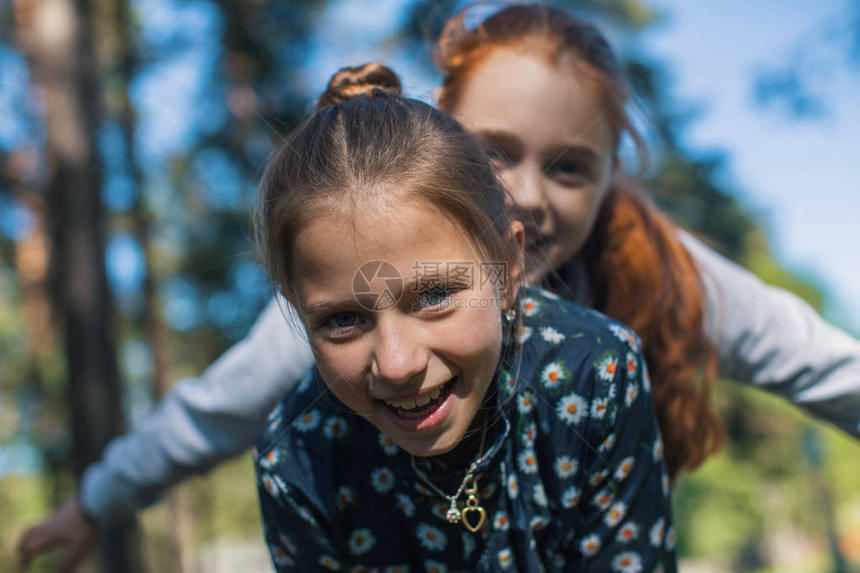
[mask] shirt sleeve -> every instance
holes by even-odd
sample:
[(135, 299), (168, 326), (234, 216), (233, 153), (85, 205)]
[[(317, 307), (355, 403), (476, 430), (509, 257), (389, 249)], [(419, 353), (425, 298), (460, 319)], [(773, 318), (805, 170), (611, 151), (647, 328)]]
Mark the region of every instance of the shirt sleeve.
[(679, 237), (699, 266), (704, 280), (708, 333), (718, 352), (721, 376), (775, 393), (804, 408), (814, 415), (829, 421), (856, 437), (860, 437), (860, 341), (828, 323), (801, 299), (786, 291), (766, 284), (749, 272), (719, 255), (688, 234), (682, 232)]
[(124, 519), (155, 501), (166, 489), (190, 475), (203, 472), (220, 462), (248, 448), (262, 429), (268, 412), (313, 364), (313, 358), (304, 331), (295, 315), (283, 300), (272, 300), (261, 314), (247, 337), (232, 347), (199, 377), (182, 379), (165, 395), (156, 411), (138, 427), (128, 434), (113, 439), (106, 449), (101, 461), (90, 466), (84, 474), (79, 493), (79, 499), (85, 511), (101, 523), (111, 523)]
[(666, 573), (676, 571), (675, 542), (672, 520), (669, 480), (663, 459), (663, 450), (647, 372), (636, 338), (627, 330), (620, 327), (616, 331), (632, 343), (620, 352), (610, 348), (595, 364), (594, 390), (589, 409), (590, 421), (587, 437), (590, 448), (584, 466), (582, 493), (578, 501), (579, 517), (575, 533), (565, 553), (576, 557), (568, 562), (573, 571), (660, 571)]
[[(301, 493), (299, 489), (288, 485), (279, 474), (277, 466), (268, 471), (261, 462), (266, 457), (257, 457), (255, 463), (265, 542), (270, 553), (275, 571), (309, 573), (347, 569), (348, 562), (343, 551), (340, 551), (322, 510)], [(277, 448), (276, 443), (271, 446)]]

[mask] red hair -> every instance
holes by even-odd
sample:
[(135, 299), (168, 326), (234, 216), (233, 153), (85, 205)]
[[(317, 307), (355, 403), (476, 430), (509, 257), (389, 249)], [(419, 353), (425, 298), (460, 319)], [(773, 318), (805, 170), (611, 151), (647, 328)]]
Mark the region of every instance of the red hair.
[[(616, 180), (604, 201), (594, 227), (582, 250), (595, 300), (595, 308), (631, 327), (640, 335), (653, 384), (653, 397), (665, 448), (666, 463), (671, 476), (695, 468), (722, 445), (724, 429), (711, 404), (711, 392), (716, 373), (716, 357), (704, 330), (704, 290), (699, 270), (677, 236), (678, 228), (639, 194), (634, 183)], [(644, 141), (635, 129), (626, 107), (631, 97), (621, 68), (603, 35), (592, 24), (575, 19), (559, 9), (544, 5), (510, 5), (472, 29), (465, 27), (465, 10), (446, 24), (436, 47), (436, 61), (445, 79), (439, 93), (439, 107), (447, 112), (455, 109), (464, 86), (475, 69), (497, 48), (515, 48), (543, 57), (554, 66), (567, 66), (574, 74), (586, 73), (594, 82), (607, 109), (605, 116), (615, 136), (616, 151), (625, 132), (633, 139), (641, 158), (646, 156)]]

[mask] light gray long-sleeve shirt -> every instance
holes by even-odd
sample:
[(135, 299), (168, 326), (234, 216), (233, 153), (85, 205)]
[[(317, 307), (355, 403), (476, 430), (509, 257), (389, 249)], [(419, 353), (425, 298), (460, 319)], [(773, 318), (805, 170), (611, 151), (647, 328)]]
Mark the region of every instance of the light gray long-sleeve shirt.
[[(164, 396), (156, 412), (131, 433), (114, 439), (105, 451), (102, 461), (91, 466), (85, 473), (78, 496), (86, 512), (103, 523), (119, 520), (152, 503), (168, 488), (191, 474), (201, 473), (248, 448), (264, 426), (266, 415), (314, 362), (304, 331), (293, 313), (286, 319), (279, 302), (273, 300), (266, 308), (247, 337), (235, 345), (199, 377), (181, 380)], [(768, 285), (683, 232), (680, 238), (699, 266), (705, 282), (707, 330), (718, 353), (721, 377), (751, 384), (781, 396), (860, 439), (860, 341), (827, 323), (801, 299), (783, 290)]]

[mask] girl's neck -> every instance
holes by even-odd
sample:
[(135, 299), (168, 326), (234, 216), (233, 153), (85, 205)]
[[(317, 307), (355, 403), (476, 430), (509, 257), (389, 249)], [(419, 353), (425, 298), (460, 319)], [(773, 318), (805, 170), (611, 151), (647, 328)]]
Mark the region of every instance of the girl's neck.
[(450, 469), (465, 469), (488, 450), (491, 445), (490, 441), (491, 427), (494, 421), (489, 409), (485, 407), (480, 409), (468, 431), (459, 444), (452, 450), (435, 458), (439, 462)]

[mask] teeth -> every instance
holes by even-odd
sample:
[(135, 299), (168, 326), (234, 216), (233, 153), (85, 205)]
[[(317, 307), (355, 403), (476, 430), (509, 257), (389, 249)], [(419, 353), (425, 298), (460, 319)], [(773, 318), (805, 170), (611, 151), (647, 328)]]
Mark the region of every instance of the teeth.
[(430, 393), (412, 400), (405, 400), (401, 401), (393, 400), (385, 400), (385, 403), (390, 406), (404, 410), (411, 410), (425, 406), (433, 400), (437, 399), (441, 394), (441, 389), (438, 388)]

